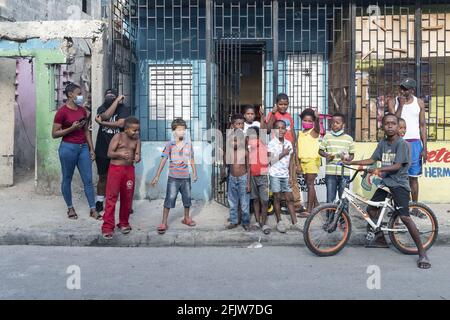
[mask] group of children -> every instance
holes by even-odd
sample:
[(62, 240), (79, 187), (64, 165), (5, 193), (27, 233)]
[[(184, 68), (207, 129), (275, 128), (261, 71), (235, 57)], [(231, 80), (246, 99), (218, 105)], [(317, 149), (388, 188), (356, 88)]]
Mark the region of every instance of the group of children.
[[(263, 233), (269, 234), (271, 230), (267, 223), (267, 212), (269, 201), (269, 189), (273, 196), (273, 203), (277, 230), (282, 233), (286, 232), (288, 227), (282, 220), (281, 211), (281, 201), (285, 199), (289, 213), (292, 229), (302, 230), (296, 216), (306, 218), (318, 203), (314, 185), (321, 165), (321, 156), (327, 160), (326, 170), (327, 202), (335, 201), (337, 191), (342, 194), (345, 178), (349, 175), (346, 171), (343, 177), (337, 162), (343, 160), (352, 160), (354, 155), (354, 146), (353, 139), (345, 133), (345, 115), (338, 113), (334, 114), (331, 121), (331, 132), (325, 135), (319, 144), (320, 126), (318, 113), (310, 108), (304, 110), (300, 116), (302, 127), (297, 137), (294, 127), (294, 120), (288, 111), (289, 101), (287, 94), (278, 94), (276, 103), (266, 119), (264, 110), (260, 108), (261, 123), (255, 121), (256, 109), (248, 105), (244, 110), (244, 114), (233, 115), (231, 119), (231, 131), (227, 136), (225, 160), (228, 170), (228, 200), (230, 207), (230, 215), (228, 229), (236, 228), (239, 224), (238, 213), (242, 215), (241, 223), (245, 230), (250, 230), (250, 204), (252, 200), (256, 223), (253, 227), (261, 229)], [(302, 211), (300, 191), (298, 185), (298, 175), (302, 175), (308, 188), (307, 209)], [(271, 140), (266, 144), (266, 136)]]
[[(273, 203), (277, 230), (283, 234), (289, 228), (282, 219), (281, 210), (282, 199), (286, 202), (291, 222), (291, 229), (302, 230), (297, 217), (306, 218), (318, 203), (314, 183), (321, 165), (321, 156), (326, 159), (326, 171), (327, 203), (335, 200), (337, 191), (342, 194), (348, 172), (342, 176), (337, 161), (353, 159), (354, 149), (353, 139), (345, 133), (345, 116), (338, 113), (334, 114), (331, 121), (331, 132), (326, 134), (319, 144), (320, 125), (318, 113), (310, 108), (303, 111), (301, 115), (302, 130), (296, 135), (293, 117), (288, 111), (289, 101), (287, 94), (279, 94), (275, 105), (266, 119), (263, 108), (259, 108), (260, 122), (256, 120), (256, 107), (246, 105), (243, 114), (236, 114), (231, 117), (231, 126), (227, 133), (224, 159), (228, 172), (223, 172), (223, 178), (227, 181), (230, 210), (228, 229), (237, 228), (240, 222), (245, 230), (250, 230), (250, 204), (252, 203), (256, 222), (252, 227), (261, 229), (264, 234), (269, 234), (271, 230), (267, 223), (268, 217), (269, 193), (273, 193)], [(118, 226), (122, 233), (129, 233), (131, 229), (128, 221), (134, 187), (134, 171), (133, 164), (140, 161), (139, 122), (134, 117), (126, 120), (125, 131), (116, 135), (109, 146), (108, 155), (111, 159), (111, 164), (108, 174), (108, 181), (115, 181), (108, 184), (106, 195), (107, 200), (102, 231), (104, 238), (111, 239), (114, 231), (114, 209), (119, 193), (121, 197), (120, 219)], [(158, 233), (163, 234), (168, 230), (168, 217), (170, 209), (174, 208), (178, 193), (181, 193), (184, 209), (183, 224), (192, 227), (196, 225), (190, 216), (191, 198), (191, 178), (189, 167), (191, 165), (193, 182), (197, 181), (197, 174), (192, 143), (187, 136), (187, 123), (181, 119), (175, 119), (172, 123), (172, 138), (165, 146), (157, 172), (151, 183), (153, 187), (157, 184), (165, 164), (169, 160), (169, 174), (164, 205), (162, 222), (157, 228)], [(308, 194), (306, 211), (302, 206), (298, 178), (299, 174), (303, 176), (307, 187)]]

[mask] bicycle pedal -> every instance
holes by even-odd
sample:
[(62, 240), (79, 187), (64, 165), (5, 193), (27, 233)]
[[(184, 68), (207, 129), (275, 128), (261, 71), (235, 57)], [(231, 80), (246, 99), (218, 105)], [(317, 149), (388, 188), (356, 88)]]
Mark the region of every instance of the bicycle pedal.
[(368, 232), (366, 235), (366, 240), (368, 241), (372, 241), (375, 237), (375, 233), (373, 232)]

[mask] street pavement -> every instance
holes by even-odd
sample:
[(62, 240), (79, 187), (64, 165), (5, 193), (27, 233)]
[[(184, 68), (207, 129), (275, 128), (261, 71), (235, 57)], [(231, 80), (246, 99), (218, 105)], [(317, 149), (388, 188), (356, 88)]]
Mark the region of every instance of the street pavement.
[(416, 256), (403, 255), (394, 249), (366, 249), (362, 247), (348, 247), (334, 257), (320, 258), (313, 255), (303, 246), (250, 248), (242, 247), (199, 247), (130, 248), (23, 246), (0, 246), (0, 299), (238, 299), (390, 299), (450, 299), (450, 274), (447, 269), (450, 258), (450, 247), (436, 245), (428, 252), (433, 266), (428, 271), (416, 268)]

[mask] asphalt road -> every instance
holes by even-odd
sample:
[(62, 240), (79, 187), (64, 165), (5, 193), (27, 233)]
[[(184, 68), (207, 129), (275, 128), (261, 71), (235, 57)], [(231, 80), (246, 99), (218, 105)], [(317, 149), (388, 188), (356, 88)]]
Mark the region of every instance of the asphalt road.
[(117, 248), (2, 246), (0, 250), (0, 299), (450, 299), (450, 274), (448, 267), (450, 260), (450, 247), (433, 247), (429, 253), (433, 267), (427, 271), (416, 268), (416, 257), (403, 255), (394, 249), (367, 249), (360, 247), (347, 247), (336, 257), (320, 258), (313, 255), (304, 247), (265, 247), (256, 249), (212, 247), (191, 248), (183, 247), (155, 248)]

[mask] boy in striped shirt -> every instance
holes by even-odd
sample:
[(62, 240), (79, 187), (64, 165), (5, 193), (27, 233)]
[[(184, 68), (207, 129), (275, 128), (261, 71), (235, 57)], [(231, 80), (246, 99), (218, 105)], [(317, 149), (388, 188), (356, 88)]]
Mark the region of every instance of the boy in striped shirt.
[(168, 159), (169, 161), (169, 174), (164, 205), (162, 223), (159, 225), (157, 230), (159, 234), (164, 234), (168, 228), (168, 217), (170, 209), (175, 208), (176, 201), (178, 193), (181, 193), (184, 209), (184, 218), (181, 222), (186, 225), (192, 227), (196, 225), (189, 215), (191, 204), (191, 179), (189, 169), (190, 164), (192, 168), (193, 182), (197, 182), (197, 175), (192, 144), (190, 140), (186, 138), (187, 123), (182, 119), (174, 119), (171, 125), (173, 135), (173, 139), (167, 143), (161, 155), (161, 159), (159, 167), (156, 174), (151, 183), (153, 187), (158, 183), (160, 175)]
[(326, 172), (325, 179), (327, 190), (327, 204), (335, 201), (337, 192), (339, 193), (339, 197), (341, 197), (346, 184), (345, 181), (349, 179), (350, 173), (346, 168), (342, 177), (341, 166), (337, 165), (338, 161), (345, 160), (351, 161), (354, 157), (354, 152), (355, 148), (353, 138), (344, 132), (345, 128), (345, 116), (341, 113), (335, 113), (331, 120), (331, 132), (328, 132), (324, 137), (319, 148), (319, 155), (326, 158)]

